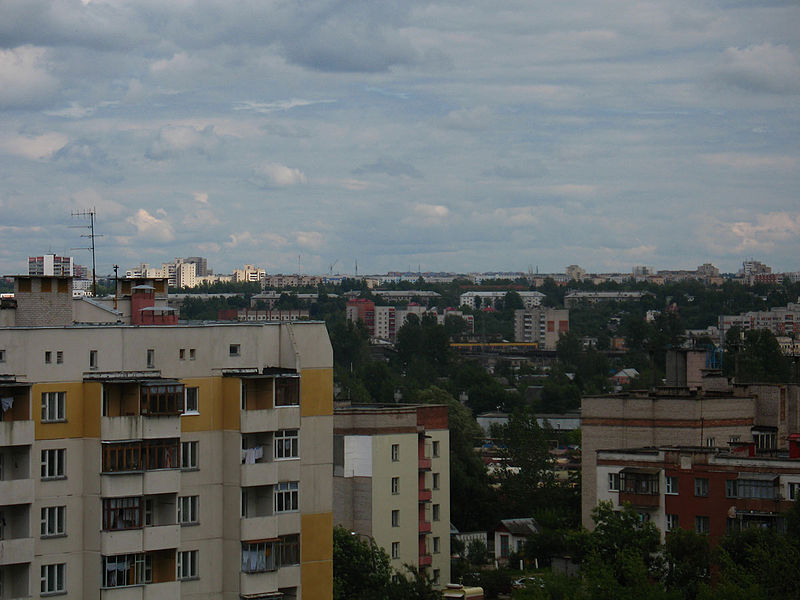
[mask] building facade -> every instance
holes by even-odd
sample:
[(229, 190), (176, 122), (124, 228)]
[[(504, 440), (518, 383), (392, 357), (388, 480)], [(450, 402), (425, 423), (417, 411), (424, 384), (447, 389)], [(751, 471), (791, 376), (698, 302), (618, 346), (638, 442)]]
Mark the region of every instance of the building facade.
[(569, 331), (569, 313), (567, 309), (538, 308), (534, 309), (523, 309), (514, 311), (514, 322), (515, 342), (537, 343), (542, 349), (554, 350), (561, 335)]
[(0, 564), (1, 597), (21, 598), (60, 594), (66, 598), (116, 600), (160, 598), (331, 598), (332, 592), (332, 354), (324, 323), (297, 323), (148, 326), (105, 325), (20, 326), (0, 328), (0, 394), (3, 410), (0, 425), (0, 508), (3, 518)]
[(337, 406), (334, 413), (334, 521), (347, 529), (370, 538), (387, 551), (392, 568), (401, 572), (404, 565), (412, 565), (426, 572), (437, 586), (444, 586), (450, 579), (450, 510), (449, 435), (446, 405), (365, 405), (361, 406)]

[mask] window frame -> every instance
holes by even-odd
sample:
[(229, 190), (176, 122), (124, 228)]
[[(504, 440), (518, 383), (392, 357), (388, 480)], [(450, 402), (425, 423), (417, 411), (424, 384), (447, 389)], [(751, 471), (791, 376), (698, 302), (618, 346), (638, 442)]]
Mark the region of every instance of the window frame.
[(397, 495), (400, 493), (399, 490), (399, 477), (396, 476), (391, 478), (391, 494), (393, 495)]
[(155, 368), (155, 349), (149, 347), (146, 351), (146, 368), (150, 369)]
[(438, 440), (434, 440), (433, 442), (432, 440), (432, 458), (436, 458), (440, 456), (440, 443)]
[(665, 495), (679, 495), (679, 480), (678, 476), (665, 476)]
[(98, 351), (95, 349), (89, 349), (89, 366), (90, 370), (94, 370), (98, 369)]
[(703, 515), (695, 515), (695, 532), (699, 534), (710, 534), (710, 517)]
[(273, 461), (300, 459), (299, 450), (299, 429), (282, 429), (276, 431), (273, 436)]
[(241, 344), (236, 343), (233, 343), (229, 344), (229, 356), (232, 357), (237, 357), (241, 356)]
[(391, 444), (391, 461), (394, 462), (399, 462), (399, 456), (400, 446), (397, 442), (396, 444)]
[(199, 469), (199, 441), (181, 441), (180, 446), (180, 469), (186, 471)]
[(273, 493), (273, 513), (279, 514), (299, 511), (299, 481), (285, 481), (274, 484)]
[(102, 531), (122, 531), (126, 530), (139, 529), (144, 526), (144, 507), (145, 503), (141, 496), (129, 496), (125, 497), (102, 498)]
[(391, 526), (394, 527), (399, 527), (400, 525), (400, 513), (399, 509), (392, 509), (391, 514)]
[(694, 497), (709, 497), (709, 482), (708, 478), (702, 477), (695, 477), (694, 480)]
[[(190, 387), (188, 386), (184, 387), (183, 415), (196, 415), (200, 414), (199, 407), (199, 386), (194, 386)], [(190, 396), (193, 396), (193, 402), (190, 403)], [(194, 404), (192, 409), (189, 404)]]
[(199, 550), (196, 549), (192, 550), (178, 550), (176, 558), (176, 579), (180, 581), (192, 580), (199, 579)]
[(679, 528), (679, 514), (665, 514), (665, 523), (666, 531), (668, 532), (676, 530)]
[(41, 393), (41, 423), (60, 423), (67, 422), (66, 413), (66, 391), (48, 391)]
[(48, 538), (63, 537), (67, 535), (66, 530), (66, 505), (58, 505), (56, 506), (45, 506), (41, 507), (40, 538)]
[(186, 496), (179, 496), (177, 504), (177, 520), (179, 525), (184, 526), (190, 526), (199, 525), (199, 495), (188, 495)]
[(432, 521), (438, 522), (441, 518), (441, 505), (439, 504), (433, 504), (432, 507)]
[(52, 563), (50, 564), (42, 564), (40, 568), (40, 595), (47, 596), (67, 593), (66, 580), (66, 563)]
[(66, 448), (48, 448), (41, 450), (41, 464), (40, 479), (44, 481), (49, 480), (57, 480), (66, 478)]
[(399, 546), (399, 542), (395, 541), (394, 540), (391, 544), (391, 558), (394, 559), (398, 559), (400, 556)]
[(608, 491), (613, 492), (620, 492), (620, 481), (619, 472), (615, 472), (613, 473), (608, 473)]

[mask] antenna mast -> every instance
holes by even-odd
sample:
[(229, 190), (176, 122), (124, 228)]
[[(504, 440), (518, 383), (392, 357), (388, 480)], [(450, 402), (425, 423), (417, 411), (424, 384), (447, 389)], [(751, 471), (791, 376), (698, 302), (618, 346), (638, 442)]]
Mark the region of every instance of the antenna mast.
[(97, 295), (96, 276), (95, 238), (104, 236), (95, 234), (94, 225), (96, 211), (94, 207), (92, 209), (81, 211), (73, 211), (70, 216), (77, 217), (89, 217), (90, 223), (87, 227), (91, 232), (88, 234), (81, 234), (81, 237), (90, 238), (90, 247), (84, 248), (75, 248), (80, 249), (90, 250), (92, 255), (92, 293), (94, 298)]

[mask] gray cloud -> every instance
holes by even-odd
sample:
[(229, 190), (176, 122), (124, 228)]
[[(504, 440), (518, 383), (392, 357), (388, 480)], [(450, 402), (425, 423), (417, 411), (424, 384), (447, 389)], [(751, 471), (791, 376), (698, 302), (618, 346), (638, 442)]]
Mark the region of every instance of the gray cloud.
[(422, 173), (412, 165), (402, 161), (386, 158), (379, 158), (376, 162), (364, 165), (352, 170), (352, 174), (356, 175), (373, 174), (383, 174), (395, 177), (408, 177), (416, 179), (424, 178)]

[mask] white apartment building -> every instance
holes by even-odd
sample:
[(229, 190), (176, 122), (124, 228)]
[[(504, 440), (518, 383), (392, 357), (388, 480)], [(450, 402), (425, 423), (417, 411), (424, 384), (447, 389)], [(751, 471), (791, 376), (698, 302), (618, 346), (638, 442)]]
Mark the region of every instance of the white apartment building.
[(446, 405), (360, 405), (336, 407), (334, 413), (334, 523), (372, 539), (388, 553), (392, 568), (402, 572), (404, 565), (412, 565), (427, 573), (437, 587), (447, 585), (450, 577), (450, 504), (449, 434)]
[(518, 310), (514, 311), (514, 320), (515, 342), (538, 343), (540, 348), (554, 350), (561, 335), (569, 331), (569, 313), (568, 309), (537, 308)]
[[(16, 299), (24, 319), (3, 318), (17, 325), (0, 328), (0, 524), (0, 598), (27, 598), (59, 595), (65, 598), (110, 600), (149, 599), (332, 598), (332, 351), (323, 322), (146, 326), (72, 324), (72, 300), (65, 283), (28, 277)], [(30, 315), (39, 305), (53, 306), (35, 326)], [(131, 293), (152, 295), (153, 286), (139, 285)]]
[[(470, 291), (460, 295), (460, 306), (467, 306), (473, 309), (491, 307), (496, 307), (498, 303), (504, 299), (508, 291)], [(537, 291), (518, 291), (525, 308), (532, 308), (540, 306), (546, 295)]]

